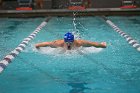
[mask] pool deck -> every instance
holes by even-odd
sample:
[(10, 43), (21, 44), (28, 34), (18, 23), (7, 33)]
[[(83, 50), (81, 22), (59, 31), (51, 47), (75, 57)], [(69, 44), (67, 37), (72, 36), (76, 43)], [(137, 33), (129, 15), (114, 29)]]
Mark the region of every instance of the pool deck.
[(99, 16), (103, 15), (108, 16), (125, 16), (140, 15), (140, 8), (127, 9), (115, 8), (91, 8), (89, 9), (80, 10), (76, 10), (60, 9), (49, 9), (45, 10), (47, 9), (39, 10), (18, 10), (20, 11), (14, 10), (0, 10), (0, 17), (17, 17), (15, 18), (20, 17), (39, 17), (54, 16), (73, 16), (73, 12), (77, 12), (76, 15), (79, 16)]

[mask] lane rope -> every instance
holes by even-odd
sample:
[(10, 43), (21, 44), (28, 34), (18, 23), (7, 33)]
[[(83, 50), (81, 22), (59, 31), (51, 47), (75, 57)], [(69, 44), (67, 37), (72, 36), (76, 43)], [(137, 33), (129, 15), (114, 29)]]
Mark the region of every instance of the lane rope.
[(121, 35), (121, 36), (125, 38), (128, 43), (139, 52), (140, 52), (140, 44), (138, 43), (139, 42), (134, 39), (129, 35), (124, 32), (118, 27), (110, 20), (104, 16), (101, 17), (106, 21), (106, 23), (110, 25), (114, 30), (115, 31)]
[(51, 18), (52, 17), (49, 17), (39, 25), (32, 33), (19, 44), (16, 48), (3, 58), (0, 62), (0, 75), (2, 73), (4, 69), (8, 66), (8, 64), (12, 62), (13, 59), (23, 51), (30, 41), (34, 39), (37, 34), (38, 33), (39, 33), (42, 28), (46, 25)]

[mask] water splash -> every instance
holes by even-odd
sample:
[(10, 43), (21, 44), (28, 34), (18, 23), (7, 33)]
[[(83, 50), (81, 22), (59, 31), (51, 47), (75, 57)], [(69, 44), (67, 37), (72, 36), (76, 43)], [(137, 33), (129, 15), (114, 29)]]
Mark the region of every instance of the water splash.
[(78, 52), (82, 52), (84, 54), (98, 53), (102, 51), (103, 49), (103, 48), (89, 47), (78, 47), (72, 50), (65, 50), (65, 49), (60, 47), (58, 48), (45, 47), (41, 47), (38, 49), (35, 48), (35, 43), (33, 42), (22, 52), (34, 53), (38, 53), (47, 55), (58, 56), (64, 56), (70, 58), (68, 57), (72, 58), (70, 57), (77, 57), (82, 55)]
[(76, 17), (75, 18), (76, 13), (73, 12), (73, 25), (74, 29), (72, 31), (73, 35), (74, 33), (74, 38), (77, 39), (81, 39), (80, 32), (81, 31), (77, 28)]
[(81, 52), (84, 54), (97, 53), (98, 53), (102, 51), (104, 49), (102, 48), (88, 47), (80, 47), (76, 49), (72, 50), (66, 50), (62, 48), (56, 48), (46, 47), (42, 47), (39, 49), (38, 50), (33, 48), (32, 51), (37, 52), (43, 54), (55, 56), (60, 56), (71, 57), (75, 57), (82, 56), (78, 53)]

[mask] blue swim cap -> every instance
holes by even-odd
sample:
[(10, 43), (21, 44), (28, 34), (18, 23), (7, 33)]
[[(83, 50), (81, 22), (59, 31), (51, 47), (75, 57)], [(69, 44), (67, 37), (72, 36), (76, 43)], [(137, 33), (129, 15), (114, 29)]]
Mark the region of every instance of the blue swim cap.
[(64, 35), (64, 41), (67, 42), (74, 42), (74, 35), (72, 33), (68, 32)]

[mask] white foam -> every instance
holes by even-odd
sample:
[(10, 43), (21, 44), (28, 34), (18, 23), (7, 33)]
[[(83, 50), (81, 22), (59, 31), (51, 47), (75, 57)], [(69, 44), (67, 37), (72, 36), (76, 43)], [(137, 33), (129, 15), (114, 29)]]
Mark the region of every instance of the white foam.
[(45, 47), (41, 47), (39, 50), (40, 53), (45, 54), (52, 55), (59, 54), (63, 54), (65, 51), (61, 48), (57, 48)]
[(102, 51), (104, 49), (102, 48), (88, 47), (80, 47), (76, 49), (72, 50), (66, 50), (62, 48), (55, 48), (47, 47), (44, 47), (40, 48), (38, 52), (43, 53), (41, 54), (54, 55), (78, 55), (76, 54), (80, 55), (81, 53), (84, 54), (94, 53), (98, 53)]
[(4, 70), (1, 66), (0, 68), (0, 73)]
[(84, 47), (83, 49), (84, 53), (98, 53), (102, 51), (104, 49), (102, 48), (90, 47)]
[(138, 50), (136, 51), (140, 51), (140, 47), (136, 49)]
[(35, 47), (35, 43), (33, 41), (30, 45), (29, 43), (29, 48), (27, 45), (27, 48), (22, 52), (31, 52), (29, 53), (33, 52), (37, 52), (37, 49)]
[(71, 33), (73, 34), (75, 39), (80, 39), (81, 37), (81, 36), (78, 29), (77, 29)]

